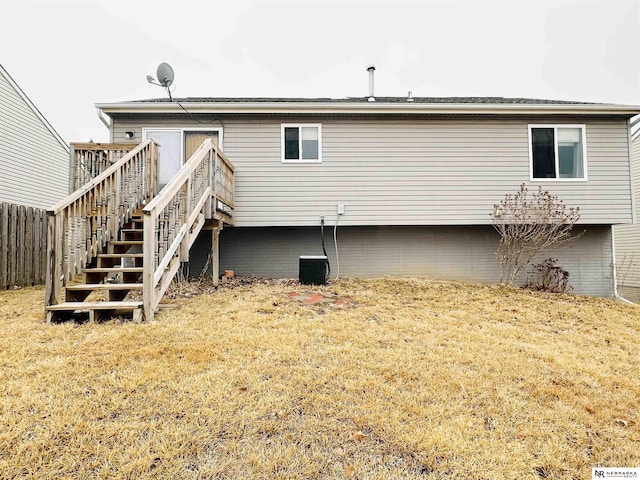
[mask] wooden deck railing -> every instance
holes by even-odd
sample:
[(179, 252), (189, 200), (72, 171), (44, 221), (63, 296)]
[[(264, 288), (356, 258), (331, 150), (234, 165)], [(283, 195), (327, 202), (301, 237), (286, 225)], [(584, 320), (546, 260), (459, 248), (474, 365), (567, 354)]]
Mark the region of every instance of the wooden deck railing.
[(53, 207), (47, 211), (47, 265), (45, 306), (58, 304), (61, 289), (69, 279), (78, 274), (107, 244), (109, 240), (117, 238), (120, 229), (134, 211), (155, 194), (157, 187), (158, 144), (151, 140), (137, 146), (118, 161)]
[(70, 190), (72, 192), (78, 189), (103, 172), (135, 148), (138, 144), (114, 143), (72, 143), (70, 146)]
[(234, 208), (235, 176), (235, 168), (231, 161), (220, 151), (216, 150), (215, 174), (215, 178), (212, 184), (215, 185), (215, 196), (216, 200), (214, 206), (220, 216), (222, 216), (227, 223), (233, 223), (232, 217)]
[[(144, 313), (146, 320), (152, 320), (161, 299), (182, 263), (188, 261), (189, 250), (207, 219), (220, 218), (217, 213), (230, 218), (233, 212), (233, 165), (222, 153), (218, 151), (210, 140), (205, 140), (181, 169), (153, 200), (143, 210), (144, 234), (143, 291)], [(220, 203), (228, 206), (226, 211), (217, 205)]]

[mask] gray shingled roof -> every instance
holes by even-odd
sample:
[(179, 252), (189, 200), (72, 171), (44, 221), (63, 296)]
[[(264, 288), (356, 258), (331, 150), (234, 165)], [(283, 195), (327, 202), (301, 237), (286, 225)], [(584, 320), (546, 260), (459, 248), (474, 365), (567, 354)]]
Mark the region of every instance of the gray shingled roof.
[[(490, 97), (413, 97), (413, 103), (426, 104), (509, 104), (542, 105), (548, 104), (555, 105), (592, 105), (598, 103), (592, 102), (520, 98)], [(368, 97), (329, 98), (231, 98), (205, 97), (182, 97), (184, 98), (173, 98), (173, 102), (188, 103), (302, 103), (368, 103)], [(377, 103), (409, 103), (406, 97), (375, 97)], [(135, 103), (172, 103), (168, 98), (154, 98), (156, 99), (136, 100)]]

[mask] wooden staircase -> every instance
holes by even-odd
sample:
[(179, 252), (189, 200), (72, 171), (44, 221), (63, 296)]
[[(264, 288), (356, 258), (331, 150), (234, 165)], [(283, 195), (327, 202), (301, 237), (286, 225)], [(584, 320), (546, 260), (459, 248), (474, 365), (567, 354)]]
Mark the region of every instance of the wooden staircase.
[[(141, 212), (137, 211), (120, 232), (120, 239), (109, 242), (108, 249), (110, 253), (98, 254), (94, 265), (88, 265), (82, 272), (84, 283), (70, 284), (65, 287), (65, 302), (46, 307), (48, 321), (62, 321), (70, 319), (96, 321), (116, 315), (129, 317), (136, 321), (143, 320), (142, 282), (143, 266), (143, 223)], [(130, 292), (136, 292), (135, 299), (126, 300)]]
[(158, 145), (151, 139), (123, 154), (121, 145), (114, 145), (114, 154), (105, 143), (99, 148), (106, 159), (123, 155), (111, 165), (95, 161), (95, 148), (87, 152), (73, 148), (76, 179), (89, 175), (92, 179), (47, 211), (47, 267), (45, 301), (45, 314), (48, 321), (58, 321), (80, 317), (95, 321), (115, 315), (131, 316), (134, 321), (152, 320), (162, 298), (182, 264), (189, 261), (189, 250), (204, 226), (212, 231), (214, 257), (214, 284), (217, 280), (218, 235), (224, 224), (233, 224), (235, 167), (211, 141), (207, 138), (162, 190), (158, 192)]

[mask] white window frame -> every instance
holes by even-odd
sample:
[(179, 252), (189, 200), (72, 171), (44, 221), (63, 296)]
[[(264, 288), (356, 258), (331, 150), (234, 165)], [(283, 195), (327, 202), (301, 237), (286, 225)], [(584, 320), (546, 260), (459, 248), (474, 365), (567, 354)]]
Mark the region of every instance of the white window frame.
[[(587, 163), (587, 149), (586, 128), (585, 124), (528, 124), (528, 147), (529, 155), (530, 177), (530, 182), (584, 182), (588, 181)], [(583, 170), (583, 177), (577, 178), (560, 178), (557, 132), (557, 128), (572, 128), (581, 130)], [(532, 128), (554, 128), (554, 150), (556, 178), (538, 178), (534, 177), (533, 153), (532, 142)]]
[[(281, 163), (292, 163), (296, 164), (311, 163), (322, 163), (322, 124), (318, 123), (283, 123), (281, 126)], [(304, 127), (315, 127), (318, 131), (318, 159), (285, 159), (285, 128), (302, 128)], [(299, 151), (301, 157), (302, 155), (302, 136), (300, 132), (299, 139)]]

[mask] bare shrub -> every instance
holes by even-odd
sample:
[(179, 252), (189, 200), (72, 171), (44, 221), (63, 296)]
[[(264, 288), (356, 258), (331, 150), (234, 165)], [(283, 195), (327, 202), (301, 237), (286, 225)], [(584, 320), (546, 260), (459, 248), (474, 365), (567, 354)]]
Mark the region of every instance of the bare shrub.
[(556, 265), (557, 259), (551, 258), (547, 258), (544, 262), (533, 266), (536, 277), (528, 281), (525, 287), (534, 290), (555, 293), (564, 293), (571, 288), (568, 282), (570, 273), (561, 267)]
[(495, 204), (492, 214), (493, 225), (501, 237), (497, 253), (498, 261), (501, 273), (501, 283), (513, 284), (518, 276), (539, 254), (548, 249), (558, 247), (576, 238), (582, 234), (572, 236), (571, 231), (574, 224), (580, 219), (580, 207), (567, 208), (562, 200), (557, 196), (539, 186), (537, 191), (530, 193), (524, 182), (516, 194), (506, 194), (500, 204)]

